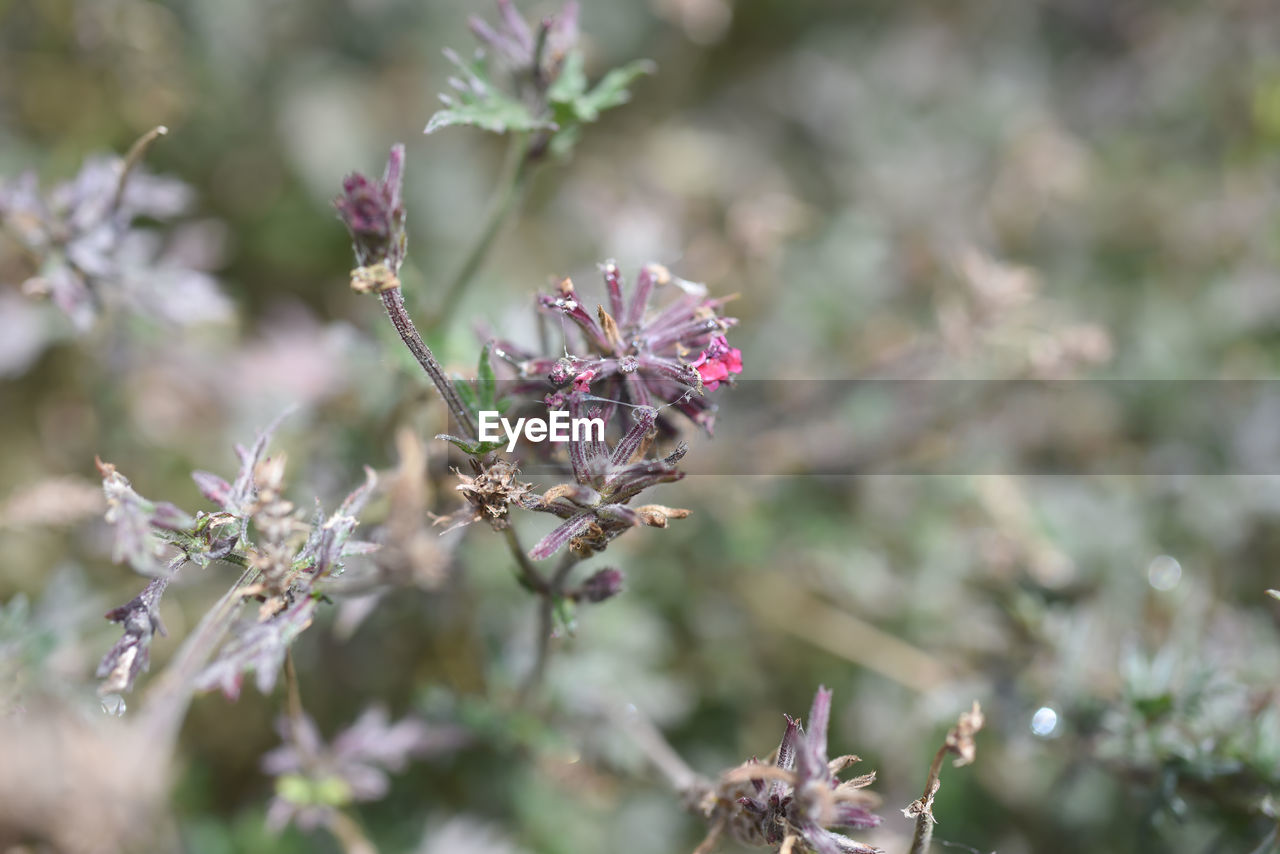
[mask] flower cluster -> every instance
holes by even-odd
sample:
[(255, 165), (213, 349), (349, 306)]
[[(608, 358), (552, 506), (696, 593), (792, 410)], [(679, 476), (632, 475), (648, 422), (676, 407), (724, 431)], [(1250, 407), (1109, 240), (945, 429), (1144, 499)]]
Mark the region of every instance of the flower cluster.
[(382, 179), (372, 180), (359, 173), (351, 173), (343, 180), (343, 194), (334, 200), (334, 206), (351, 235), (358, 268), (352, 272), (352, 285), (358, 292), (381, 291), (398, 285), (397, 276), (407, 251), (406, 214), (402, 199), (404, 145), (394, 145), (391, 150)]
[(202, 267), (201, 235), (191, 232), (195, 240), (175, 238), (166, 245), (155, 230), (136, 225), (137, 219), (170, 222), (189, 210), (192, 192), (183, 182), (146, 173), (136, 164), (144, 149), (163, 129), (157, 129), (137, 143), (128, 158), (94, 156), (86, 159), (76, 176), (42, 193), (34, 171), (0, 184), (0, 226), (13, 235), (36, 259), (40, 269), (21, 285), (27, 294), (48, 297), (81, 332), (89, 328), (105, 305), (113, 301), (177, 324), (226, 319), (231, 306)]
[(576, 47), (578, 39), (578, 3), (568, 2), (560, 12), (540, 21), (535, 30), (515, 8), (512, 0), (498, 0), (499, 20), (495, 27), (476, 15), (469, 18), (469, 27), (476, 38), (491, 54), (502, 68), (512, 76), (518, 91), (529, 89), (532, 97), (540, 96), (558, 77), (566, 57)]
[(787, 728), (770, 764), (752, 760), (722, 775), (717, 785), (707, 788), (698, 806), (712, 824), (710, 842), (724, 832), (743, 844), (755, 846), (782, 846), (779, 850), (788, 854), (876, 854), (879, 850), (831, 829), (865, 829), (877, 826), (882, 819), (871, 811), (879, 800), (864, 789), (876, 780), (873, 772), (841, 782), (837, 775), (859, 758), (849, 755), (827, 759), (827, 737), (832, 693), (821, 686), (815, 695), (805, 730), (800, 721), (787, 717)]
[(457, 749), (465, 744), (466, 734), (453, 727), (433, 727), (411, 716), (391, 724), (385, 709), (373, 705), (328, 745), (324, 742), (314, 722), (308, 716), (282, 717), (276, 725), (285, 743), (262, 757), (263, 771), (276, 778), (276, 793), (267, 812), (268, 827), (279, 831), (292, 821), (304, 829), (313, 829), (333, 821), (339, 809), (351, 803), (381, 799), (390, 787), (388, 772), (402, 771), (410, 758), (419, 758)]
[[(517, 392), (542, 393), (548, 406), (560, 409), (568, 393), (583, 392), (641, 407), (674, 407), (710, 433), (713, 429), (716, 406), (704, 395), (743, 370), (740, 350), (729, 347), (725, 334), (738, 321), (719, 312), (729, 298), (708, 298), (705, 287), (676, 277), (657, 263), (644, 266), (628, 294), (616, 262), (602, 264), (608, 307), (598, 305), (594, 314), (589, 311), (569, 279), (561, 281), (555, 294), (540, 295), (538, 305), (545, 312), (571, 321), (574, 333), (566, 331), (564, 355), (540, 356), (507, 341), (498, 342), (498, 352), (517, 369)], [(660, 309), (650, 306), (655, 295), (663, 289), (675, 289), (676, 297)], [(659, 425), (669, 428), (660, 414)]]
[[(205, 471), (193, 474), (201, 493), (220, 507), (217, 511), (189, 514), (170, 504), (151, 502), (137, 494), (113, 465), (99, 462), (108, 504), (107, 519), (114, 531), (116, 561), (128, 561), (137, 571), (154, 576), (144, 590), (130, 602), (107, 613), (107, 619), (122, 624), (124, 633), (99, 664), (100, 694), (128, 692), (149, 663), (149, 646), (156, 631), (164, 634), (157, 608), (168, 583), (187, 562), (206, 567), (215, 560), (230, 560), (247, 568), (231, 602), (233, 606), (252, 597), (262, 602), (256, 618), (248, 621), (193, 680), (202, 691), (217, 687), (230, 697), (238, 695), (245, 672), (255, 672), (258, 688), (266, 693), (274, 685), (289, 644), (311, 624), (317, 604), (315, 585), (341, 571), (345, 557), (370, 551), (372, 544), (352, 539), (358, 515), (376, 483), (372, 471), (366, 469), (366, 482), (351, 493), (336, 512), (326, 517), (318, 511), (309, 523), (303, 522), (283, 495), (283, 457), (265, 457), (271, 427), (249, 448), (237, 448), (242, 468), (233, 483)], [(253, 542), (248, 536), (251, 525), (257, 534)]]
[[(651, 486), (681, 479), (684, 475), (676, 467), (688, 448), (682, 442), (671, 454), (659, 459), (644, 458), (645, 450), (651, 441), (658, 413), (651, 407), (641, 407), (632, 412), (633, 424), (611, 450), (604, 441), (586, 437), (569, 442), (569, 454), (575, 481), (549, 488), (533, 509), (554, 514), (565, 520), (531, 549), (528, 555), (535, 560), (549, 557), (567, 544), (573, 552), (585, 556), (604, 549), (612, 539), (634, 526), (666, 527), (668, 520), (688, 517), (689, 511), (656, 504), (633, 507), (627, 506), (632, 499)], [(569, 395), (569, 409), (574, 419), (582, 416), (586, 395), (579, 391)], [(607, 417), (599, 408), (586, 411), (588, 417)]]

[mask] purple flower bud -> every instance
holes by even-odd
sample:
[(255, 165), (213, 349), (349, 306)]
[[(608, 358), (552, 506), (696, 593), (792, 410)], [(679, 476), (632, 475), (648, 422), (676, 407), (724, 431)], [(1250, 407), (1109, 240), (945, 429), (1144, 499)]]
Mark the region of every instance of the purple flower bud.
[(391, 148), (387, 165), (380, 180), (372, 181), (359, 173), (351, 173), (343, 180), (343, 194), (334, 200), (334, 206), (351, 235), (358, 265), (365, 268), (383, 263), (393, 276), (398, 273), (405, 256), (407, 241), (405, 226), (406, 214), (402, 199), (404, 148), (400, 143)]
[(566, 56), (577, 47), (578, 35), (578, 4), (573, 2), (567, 3), (559, 12), (540, 21), (535, 29), (515, 8), (511, 0), (498, 0), (499, 21), (495, 26), (476, 16), (469, 18), (469, 26), (474, 36), (508, 73), (514, 77), (518, 85), (532, 84), (538, 92), (545, 91), (558, 76)]
[(605, 568), (595, 573), (584, 581), (579, 587), (575, 595), (577, 600), (595, 603), (602, 602), (622, 592), (624, 588), (625, 577), (621, 571), (615, 568)]

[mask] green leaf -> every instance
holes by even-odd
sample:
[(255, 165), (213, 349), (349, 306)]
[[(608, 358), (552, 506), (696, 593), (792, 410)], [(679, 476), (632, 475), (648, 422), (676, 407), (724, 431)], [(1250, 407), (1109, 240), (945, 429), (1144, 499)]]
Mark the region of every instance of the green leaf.
[(562, 128), (567, 129), (576, 124), (589, 123), (597, 120), (601, 112), (625, 104), (630, 98), (629, 86), (638, 76), (653, 73), (657, 66), (649, 60), (639, 60), (610, 71), (588, 92), (581, 53), (573, 52), (566, 57), (559, 76), (548, 91), (548, 99), (552, 106), (554, 117)]
[(468, 411), (474, 414), (479, 410), (476, 391), (474, 387), (471, 383), (456, 377), (456, 380), (454, 384), (459, 397)]
[(1164, 693), (1155, 696), (1134, 698), (1133, 704), (1139, 713), (1150, 722), (1173, 711), (1175, 703), (1172, 693)]
[(560, 129), (551, 138), (550, 149), (554, 155), (564, 157), (570, 152), (580, 135), (582, 125), (595, 122), (603, 111), (622, 105), (630, 99), (629, 85), (639, 76), (656, 71), (656, 65), (647, 59), (637, 61), (609, 71), (589, 92), (581, 53), (574, 52), (566, 56), (559, 75), (547, 92), (553, 118)]
[(587, 80), (584, 68), (584, 58), (582, 52), (574, 50), (566, 55), (561, 65), (558, 75), (547, 91), (548, 101), (554, 104), (570, 104), (583, 95), (587, 89)]
[(608, 72), (590, 92), (577, 99), (577, 111), (580, 120), (586, 122), (595, 121), (601, 112), (627, 103), (630, 99), (629, 87), (636, 78), (656, 72), (656, 64), (649, 60), (638, 60)]
[(556, 596), (554, 603), (553, 614), (558, 624), (564, 631), (566, 635), (572, 638), (576, 636), (576, 606), (572, 599), (562, 596)]
[(480, 55), (470, 64), (463, 62), (453, 51), (446, 51), (446, 56), (464, 75), (451, 81), (454, 94), (440, 96), (445, 108), (436, 112), (430, 119), (424, 131), (427, 135), (446, 127), (457, 125), (471, 125), (494, 133), (523, 132), (538, 130), (556, 130), (553, 122), (533, 115), (524, 104), (501, 91), (489, 78), (485, 59)]
[(482, 442), (470, 440), (448, 434), (438, 434), (435, 438), (447, 441), (454, 445), (469, 455), (480, 456), (503, 447), (503, 442)]
[(492, 342), (486, 342), (478, 361), (476, 386), (477, 400), (477, 410), (496, 410), (496, 393), (497, 383), (496, 376), (491, 363)]

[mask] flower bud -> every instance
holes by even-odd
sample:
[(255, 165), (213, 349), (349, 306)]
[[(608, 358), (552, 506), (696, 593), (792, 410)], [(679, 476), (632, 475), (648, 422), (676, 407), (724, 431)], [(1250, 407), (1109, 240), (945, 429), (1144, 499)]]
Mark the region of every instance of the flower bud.
[(602, 602), (622, 592), (624, 588), (625, 577), (621, 571), (615, 568), (605, 568), (595, 573), (584, 581), (573, 596), (576, 600), (594, 603)]

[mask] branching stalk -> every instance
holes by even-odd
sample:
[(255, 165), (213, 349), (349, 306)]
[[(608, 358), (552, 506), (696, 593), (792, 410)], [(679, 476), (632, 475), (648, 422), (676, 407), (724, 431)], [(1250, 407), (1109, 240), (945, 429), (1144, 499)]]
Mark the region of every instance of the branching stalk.
[(544, 680), (550, 655), (550, 642), (554, 624), (555, 607), (558, 600), (563, 596), (564, 586), (572, 570), (581, 559), (571, 551), (567, 551), (563, 556), (547, 588), (540, 595), (535, 661), (532, 668), (518, 692), (517, 697), (519, 704), (524, 705), (532, 696)]
[(528, 133), (515, 136), (512, 141), (494, 199), (491, 201), (486, 221), (445, 290), (444, 297), (433, 319), (433, 327), (447, 323), (455, 311), (463, 293), (485, 261), (504, 223), (522, 195), (532, 171), (531, 138)]
[(513, 526), (509, 525), (503, 529), (504, 537), (516, 563), (521, 581), (539, 596), (544, 596), (549, 592), (550, 588), (548, 581), (530, 560)]

